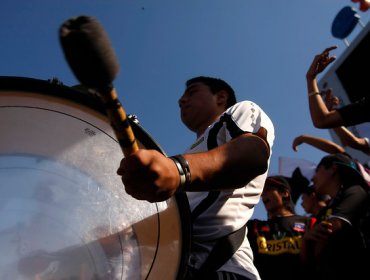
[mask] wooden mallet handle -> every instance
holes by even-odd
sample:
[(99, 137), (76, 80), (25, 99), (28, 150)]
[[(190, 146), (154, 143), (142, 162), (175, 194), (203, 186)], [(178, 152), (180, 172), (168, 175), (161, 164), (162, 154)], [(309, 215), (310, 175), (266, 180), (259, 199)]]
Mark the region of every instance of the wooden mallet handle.
[(106, 112), (124, 154), (126, 156), (131, 154), (139, 149), (135, 137), (124, 110), (118, 98), (112, 83), (117, 73), (119, 68), (115, 54), (112, 48), (108, 37), (102, 26), (95, 18), (87, 16), (81, 16), (72, 18), (63, 23), (59, 30), (60, 40), (65, 57), (75, 75), (82, 85), (97, 91), (105, 106)]

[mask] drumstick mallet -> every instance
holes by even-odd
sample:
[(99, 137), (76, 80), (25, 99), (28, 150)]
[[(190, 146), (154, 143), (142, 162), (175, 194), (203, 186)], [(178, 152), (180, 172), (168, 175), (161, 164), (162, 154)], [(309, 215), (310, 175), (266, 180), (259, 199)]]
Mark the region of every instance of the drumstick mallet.
[(111, 46), (108, 36), (101, 25), (95, 18), (87, 16), (79, 16), (68, 20), (62, 24), (59, 30), (60, 41), (66, 59), (74, 74), (81, 84), (97, 91), (105, 107), (107, 115), (124, 155), (127, 156), (138, 150), (139, 148), (125, 111), (119, 100), (115, 89), (113, 85), (113, 81), (119, 69), (118, 60)]

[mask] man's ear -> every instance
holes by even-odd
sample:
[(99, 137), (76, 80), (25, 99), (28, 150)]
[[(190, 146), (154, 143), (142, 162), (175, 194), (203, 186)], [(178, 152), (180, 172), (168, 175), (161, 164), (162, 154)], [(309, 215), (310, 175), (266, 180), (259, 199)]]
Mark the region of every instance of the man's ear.
[(333, 177), (334, 175), (337, 171), (338, 169), (336, 164), (331, 164), (333, 165), (329, 168), (330, 172), (330, 173)]
[(226, 90), (221, 90), (216, 93), (217, 97), (217, 105), (226, 105), (228, 100), (229, 95)]
[(282, 197), (286, 198), (290, 196), (290, 193), (287, 191), (283, 191), (282, 193)]

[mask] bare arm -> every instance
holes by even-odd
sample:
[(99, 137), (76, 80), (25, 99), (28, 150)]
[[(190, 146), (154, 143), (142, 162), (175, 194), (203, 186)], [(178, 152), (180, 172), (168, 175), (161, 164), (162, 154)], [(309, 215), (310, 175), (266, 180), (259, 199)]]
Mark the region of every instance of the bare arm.
[(305, 143), (310, 145), (324, 152), (331, 154), (336, 153), (340, 153), (345, 152), (344, 148), (341, 146), (332, 141), (326, 139), (315, 137), (308, 135), (301, 135), (297, 137), (296, 137), (293, 142), (293, 150), (295, 151), (299, 150), (297, 148), (299, 144)]
[(303, 237), (301, 250), (300, 253), (301, 259), (305, 264), (314, 263), (318, 263), (321, 261), (321, 257), (323, 253), (326, 249), (328, 245), (328, 240), (341, 231), (345, 226), (346, 222), (338, 218), (333, 217), (326, 221), (323, 221), (317, 224), (311, 229), (306, 232)]
[[(188, 161), (191, 173), (191, 182), (187, 187), (187, 191), (204, 191), (242, 187), (257, 176), (266, 172), (268, 166), (268, 162), (270, 151), (266, 141), (262, 137), (250, 133), (246, 133), (221, 146), (206, 152), (190, 154), (185, 154), (184, 157)], [(123, 159), (117, 173), (122, 176), (122, 180), (127, 193), (138, 199), (145, 200), (152, 202), (165, 200), (172, 196), (176, 191), (180, 182), (179, 173), (174, 162), (169, 158), (154, 150), (146, 150), (142, 149), (137, 152)]]
[(189, 163), (192, 175), (192, 182), (188, 189), (191, 191), (204, 191), (231, 188), (238, 188), (243, 186), (251, 180), (267, 171), (267, 164), (269, 156), (269, 149), (265, 141), (253, 134), (244, 134), (221, 146), (204, 153), (190, 154), (184, 155)]
[(345, 225), (346, 222), (338, 218), (330, 218), (329, 220), (321, 222), (317, 224), (311, 229), (306, 232), (303, 237), (301, 250), (300, 253), (301, 260), (306, 264), (320, 263), (322, 254), (326, 249), (328, 244), (328, 240), (334, 235), (341, 231)]
[(329, 239), (333, 231), (332, 230), (332, 224), (324, 221), (317, 224), (312, 228), (306, 231), (304, 235), (302, 240), (302, 244), (300, 252), (300, 257), (303, 263), (309, 265), (315, 265), (319, 260), (321, 254), (327, 243), (328, 237)]
[[(335, 110), (330, 110), (326, 107), (325, 103), (320, 94), (315, 94), (308, 97), (309, 101), (309, 105), (310, 113), (313, 124), (316, 128), (329, 128), (336, 127), (342, 125), (343, 121), (339, 113)], [(329, 56), (330, 51), (336, 49), (336, 45), (331, 47), (327, 48), (320, 54), (316, 55), (311, 65), (306, 74), (307, 85), (308, 93), (320, 93), (317, 83), (317, 75), (326, 69), (327, 66), (333, 62), (337, 58), (334, 56)]]
[(370, 155), (370, 148), (369, 144), (365, 138), (361, 138), (356, 136), (349, 130), (346, 127), (343, 126), (333, 129), (334, 131), (340, 139), (340, 140), (343, 145), (344, 146), (348, 146), (355, 149), (359, 150), (368, 155)]
[[(339, 126), (332, 129), (336, 133), (340, 140), (343, 146), (344, 147), (348, 146), (355, 149), (359, 150), (365, 153), (366, 154), (370, 154), (370, 149), (369, 145), (368, 140), (367, 138), (362, 138), (355, 135), (348, 129), (344, 126)], [(339, 105), (340, 101), (338, 97), (334, 96), (331, 89), (330, 88), (326, 90), (321, 92), (320, 95), (324, 96), (324, 100), (325, 104), (329, 111), (333, 110), (334, 107)]]

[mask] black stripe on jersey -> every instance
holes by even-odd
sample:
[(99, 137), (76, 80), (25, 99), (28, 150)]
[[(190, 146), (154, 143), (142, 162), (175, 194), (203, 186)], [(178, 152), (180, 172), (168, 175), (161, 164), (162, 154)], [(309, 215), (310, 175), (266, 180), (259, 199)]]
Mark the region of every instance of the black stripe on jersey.
[(217, 139), (217, 135), (222, 127), (224, 122), (225, 124), (226, 122), (226, 127), (230, 134), (232, 138), (235, 138), (239, 136), (245, 132), (239, 128), (236, 123), (232, 120), (231, 115), (227, 114), (224, 114), (220, 119), (212, 128), (209, 132), (207, 143), (207, 147), (209, 151), (210, 150), (218, 146)]
[[(207, 143), (208, 151), (218, 146), (217, 139), (217, 135), (222, 127), (224, 123), (226, 123), (226, 127), (230, 134), (233, 139), (240, 135), (244, 133), (236, 124), (232, 119), (230, 114), (224, 114), (220, 119), (212, 128), (209, 132)], [(216, 201), (220, 194), (220, 191), (211, 191), (206, 198), (201, 201), (195, 208), (192, 212), (191, 217), (193, 221), (206, 210)]]

